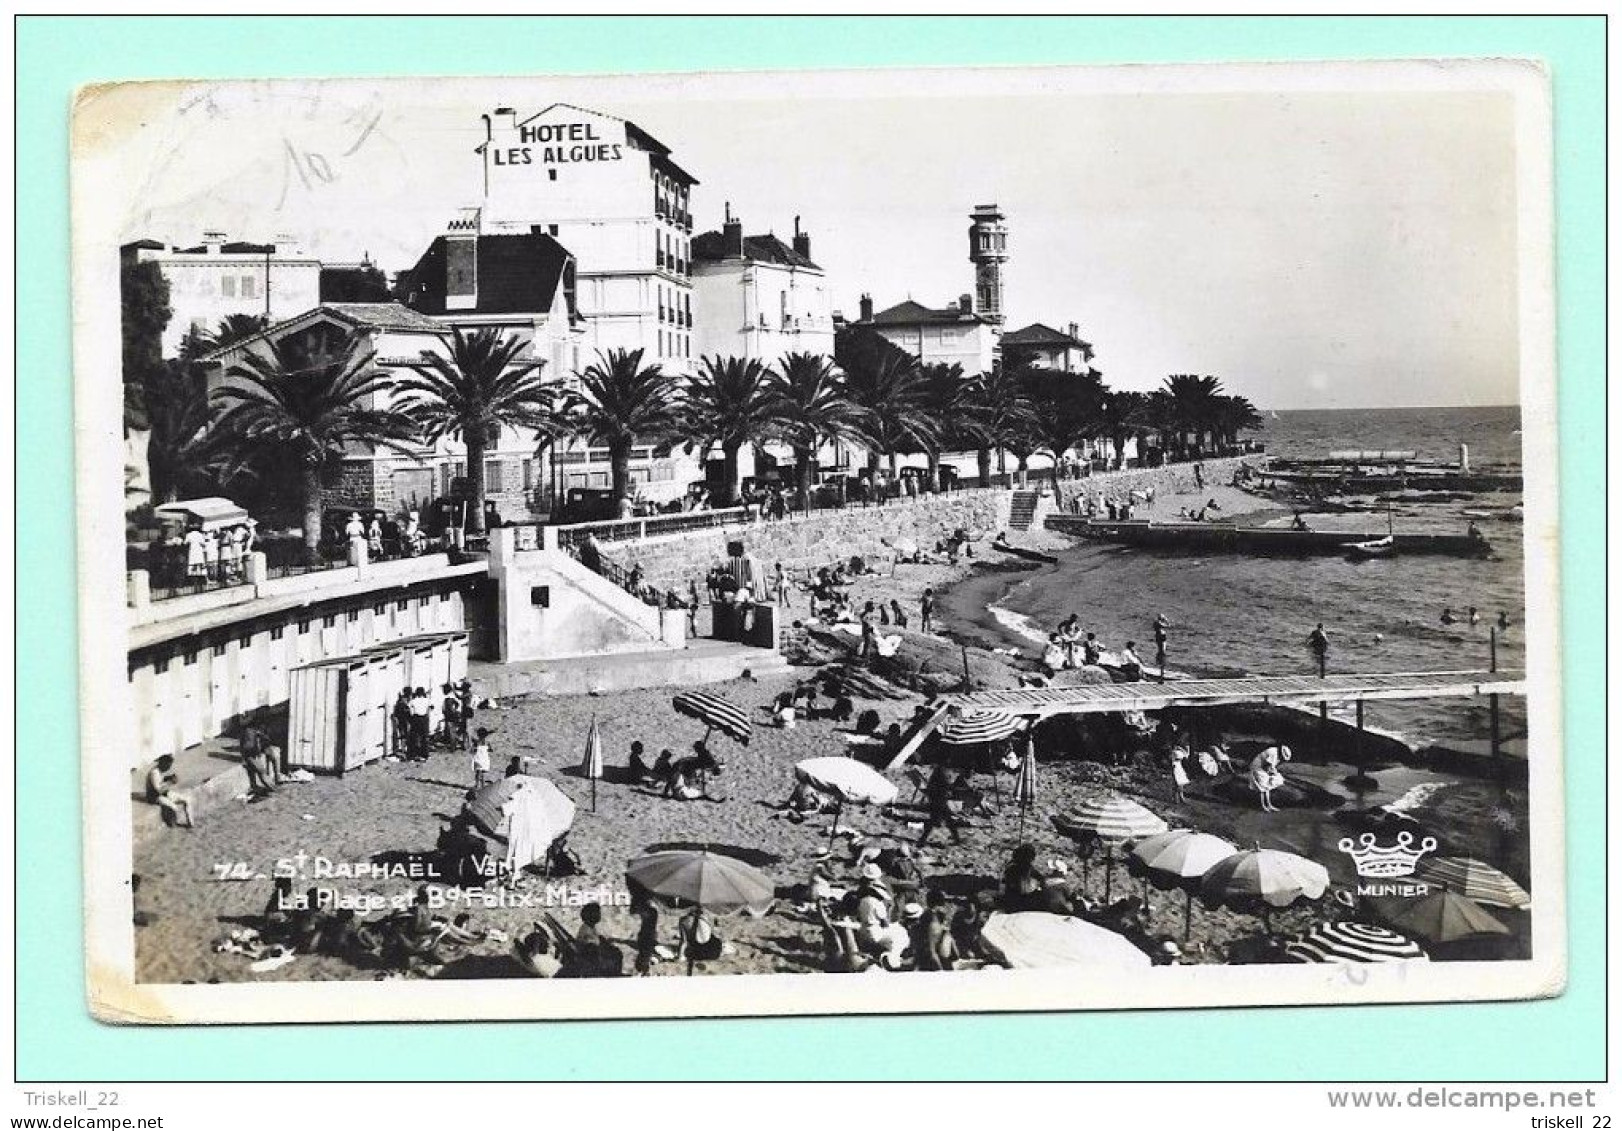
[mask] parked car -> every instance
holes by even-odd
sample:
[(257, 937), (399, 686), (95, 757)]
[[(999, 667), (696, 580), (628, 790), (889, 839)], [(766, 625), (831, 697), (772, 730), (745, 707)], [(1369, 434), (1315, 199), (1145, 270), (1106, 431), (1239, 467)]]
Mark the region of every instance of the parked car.
[(620, 517), (617, 500), (611, 488), (571, 487), (565, 492), (563, 502), (555, 521), (569, 524), (616, 519)]

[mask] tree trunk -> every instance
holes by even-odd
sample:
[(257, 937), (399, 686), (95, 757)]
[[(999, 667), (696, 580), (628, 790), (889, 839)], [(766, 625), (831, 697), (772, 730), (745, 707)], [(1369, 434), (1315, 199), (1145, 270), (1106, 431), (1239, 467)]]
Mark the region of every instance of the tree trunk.
[(981, 486), (986, 487), (990, 485), (991, 469), (991, 452), (989, 448), (982, 448), (977, 451), (977, 470)]
[(928, 489), (930, 493), (939, 493), (941, 489), (940, 468), (940, 454), (934, 449), (930, 448), (926, 450)]
[(318, 566), (320, 562), (321, 523), (323, 496), (320, 464), (306, 464), (302, 471), (302, 487), (304, 516), (303, 529), (306, 563), (311, 566)]
[(733, 507), (740, 504), (739, 465), (739, 456), (741, 440), (722, 443), (723, 459), (723, 468), (725, 501), (722, 506)]
[(810, 499), (812, 451), (809, 447), (798, 446), (794, 447), (797, 506), (803, 513), (810, 510)]
[(485, 533), (485, 501), (486, 497), (485, 462), (486, 438), (481, 430), (473, 429), (465, 438), (467, 465), (467, 475), (471, 490), (471, 510), (470, 521), (465, 529), (476, 536)]
[(625, 502), (629, 496), (629, 464), (632, 444), (629, 440), (616, 440), (609, 445), (611, 469), (611, 483), (616, 505), (616, 513), (623, 508)]
[(1016, 454), (1017, 462), (1017, 469), (1020, 488), (1027, 486), (1028, 460), (1028, 454)]

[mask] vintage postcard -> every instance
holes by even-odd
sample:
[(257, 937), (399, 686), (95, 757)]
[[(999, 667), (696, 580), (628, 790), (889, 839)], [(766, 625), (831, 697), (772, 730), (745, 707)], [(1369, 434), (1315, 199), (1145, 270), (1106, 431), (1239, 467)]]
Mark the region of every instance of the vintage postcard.
[(685, 1016), (1407, 1002), (1551, 996), (1566, 979), (1549, 83), (1534, 61), (110, 83), (82, 89), (73, 112), (72, 188), (89, 1009), (114, 1023)]

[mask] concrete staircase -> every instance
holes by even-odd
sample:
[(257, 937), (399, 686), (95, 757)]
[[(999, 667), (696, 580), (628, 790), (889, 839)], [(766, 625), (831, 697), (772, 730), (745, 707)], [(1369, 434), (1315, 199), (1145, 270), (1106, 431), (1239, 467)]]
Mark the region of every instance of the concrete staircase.
[(1008, 524), (1008, 528), (1013, 531), (1027, 531), (1031, 526), (1038, 507), (1039, 495), (1037, 491), (1017, 490), (1012, 495)]

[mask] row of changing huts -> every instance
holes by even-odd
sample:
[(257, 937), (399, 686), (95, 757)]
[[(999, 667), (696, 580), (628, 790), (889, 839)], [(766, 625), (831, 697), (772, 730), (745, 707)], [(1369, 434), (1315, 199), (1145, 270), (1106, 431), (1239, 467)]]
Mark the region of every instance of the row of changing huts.
[(436, 707), (444, 696), (443, 688), (466, 677), (468, 669), (468, 634), (459, 631), (424, 635), (370, 647), (358, 653), (307, 665), (291, 671), (287, 743), (284, 756), (287, 767), (341, 774), (390, 754), (396, 740), (392, 732), (392, 709), (404, 689), (423, 687)]
[[(128, 678), (136, 725), (131, 764), (140, 767), (162, 754), (172, 754), (229, 732), (244, 717), (290, 703), (296, 671), (400, 646), (406, 641), (443, 634), (465, 634), (463, 598), (457, 590), (441, 590), (355, 602), (346, 607), (292, 610), (246, 624), (235, 624), (131, 649)], [(458, 670), (465, 674), (465, 647)]]

